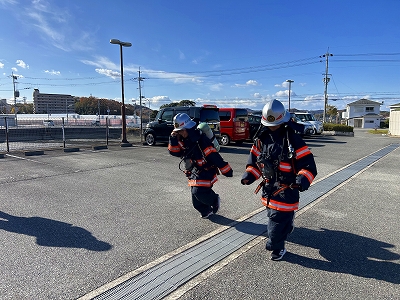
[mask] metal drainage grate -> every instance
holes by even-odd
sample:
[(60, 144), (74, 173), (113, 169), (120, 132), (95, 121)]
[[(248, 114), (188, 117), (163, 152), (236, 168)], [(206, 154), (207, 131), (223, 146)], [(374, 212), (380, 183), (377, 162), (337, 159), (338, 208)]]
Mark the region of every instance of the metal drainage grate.
[[(147, 270), (94, 298), (95, 299), (161, 299), (185, 283), (216, 263), (223, 259), (249, 242), (256, 237), (263, 234), (266, 230), (267, 219), (263, 211), (252, 217), (189, 249)], [(335, 187), (400, 146), (399, 144), (392, 144), (370, 155), (315, 184), (301, 195), (301, 208), (314, 201)]]

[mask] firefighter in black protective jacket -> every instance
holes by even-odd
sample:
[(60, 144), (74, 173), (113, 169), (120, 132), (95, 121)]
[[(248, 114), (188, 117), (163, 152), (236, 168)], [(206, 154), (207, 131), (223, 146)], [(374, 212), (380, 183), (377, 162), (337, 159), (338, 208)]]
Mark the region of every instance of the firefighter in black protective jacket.
[(188, 184), (191, 188), (192, 200), (193, 207), (200, 212), (202, 218), (207, 218), (211, 215), (217, 213), (220, 206), (220, 196), (214, 192), (212, 188), (214, 183), (218, 180), (217, 175), (219, 172), (228, 177), (233, 177), (233, 171), (228, 162), (225, 162), (210, 139), (198, 129), (196, 128), (196, 124), (186, 113), (179, 113), (174, 118), (174, 129), (170, 135), (168, 149), (170, 154), (182, 158), (180, 165), (184, 165), (183, 171), (188, 178)]
[(294, 215), (299, 205), (299, 192), (307, 190), (317, 174), (316, 166), (313, 155), (304, 141), (290, 126), (290, 114), (285, 109), (282, 103), (277, 100), (272, 100), (264, 106), (262, 112), (261, 127), (250, 152), (245, 172), (240, 183), (247, 185), (252, 183), (261, 177), (262, 181), (256, 189), (256, 194), (262, 187), (262, 204), (267, 207), (268, 223), (268, 237), (266, 245), (266, 249), (271, 252), (271, 260), (280, 260), (286, 252), (285, 241), (294, 228)]

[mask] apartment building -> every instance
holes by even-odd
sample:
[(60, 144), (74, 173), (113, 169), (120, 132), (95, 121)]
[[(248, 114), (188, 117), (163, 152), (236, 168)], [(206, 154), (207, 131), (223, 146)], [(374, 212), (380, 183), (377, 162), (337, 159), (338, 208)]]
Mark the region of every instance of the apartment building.
[(34, 113), (39, 114), (51, 114), (70, 113), (74, 113), (74, 105), (76, 97), (71, 95), (61, 94), (52, 94), (40, 93), (39, 89), (34, 89), (33, 95), (34, 109)]

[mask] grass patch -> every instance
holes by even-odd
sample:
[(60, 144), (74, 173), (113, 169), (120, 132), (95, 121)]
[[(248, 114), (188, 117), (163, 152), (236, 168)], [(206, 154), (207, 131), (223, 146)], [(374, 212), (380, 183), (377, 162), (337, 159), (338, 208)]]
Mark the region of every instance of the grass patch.
[(369, 132), (367, 133), (376, 134), (388, 134), (388, 129), (372, 129), (367, 131)]

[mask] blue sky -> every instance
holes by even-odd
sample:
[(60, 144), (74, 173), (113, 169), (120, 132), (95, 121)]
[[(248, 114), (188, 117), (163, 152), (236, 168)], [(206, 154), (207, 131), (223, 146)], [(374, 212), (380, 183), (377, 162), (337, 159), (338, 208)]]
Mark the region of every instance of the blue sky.
[(32, 100), (33, 89), (37, 88), (43, 93), (58, 93), (121, 100), (120, 63), (119, 45), (110, 44), (110, 38), (132, 43), (132, 47), (123, 47), (125, 103), (139, 102), (138, 70), (141, 69), (143, 104), (156, 110), (162, 104), (188, 99), (199, 104), (215, 104), (221, 107), (244, 107), (260, 110), (269, 99), (279, 99), (288, 107), (288, 79), (295, 81), (291, 85), (291, 108), (314, 110), (324, 108), (324, 76), (327, 62), (321, 55), (330, 52), (328, 72), (331, 79), (328, 86), (328, 104), (343, 110), (348, 103), (364, 98), (384, 103), (380, 110), (388, 110), (389, 105), (400, 102), (400, 0), (368, 0), (305, 1), (251, 0), (246, 1), (210, 0), (195, 1), (189, 0), (131, 0), (86, 0), (82, 1), (30, 0), (0, 0), (0, 99), (13, 100), (12, 72), (18, 77), (17, 88), (20, 92), (19, 102)]

